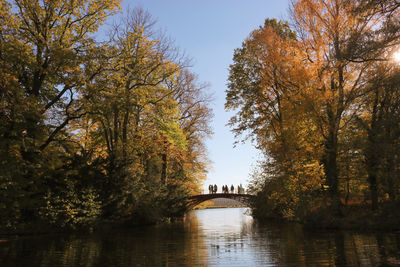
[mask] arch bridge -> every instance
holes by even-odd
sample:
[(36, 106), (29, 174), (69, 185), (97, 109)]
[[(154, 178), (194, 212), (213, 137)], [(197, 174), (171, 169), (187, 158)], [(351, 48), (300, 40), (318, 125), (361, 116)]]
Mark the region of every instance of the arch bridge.
[(254, 195), (246, 194), (225, 193), (216, 193), (212, 194), (205, 194), (195, 195), (188, 198), (188, 209), (192, 209), (199, 204), (205, 201), (206, 201), (218, 198), (223, 198), (232, 199), (241, 202), (245, 204), (249, 204), (250, 201), (255, 197)]

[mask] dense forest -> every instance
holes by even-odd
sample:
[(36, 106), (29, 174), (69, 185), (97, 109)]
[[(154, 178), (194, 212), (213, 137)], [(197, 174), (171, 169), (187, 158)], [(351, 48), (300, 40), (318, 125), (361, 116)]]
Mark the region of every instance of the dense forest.
[(199, 82), (197, 76), (190, 71), (190, 61), (156, 25), (151, 16), (141, 9), (132, 9), (122, 15), (118, 0), (81, 0), (77, 1), (57, 0), (0, 0), (0, 230), (7, 231), (84, 228), (96, 226), (100, 222), (124, 224), (151, 223), (173, 217), (182, 216), (186, 208), (185, 197), (198, 191), (206, 173), (208, 161), (203, 140), (212, 133), (208, 123), (213, 115), (209, 106), (211, 99), (207, 85)]
[(236, 112), (229, 122), (237, 136), (252, 140), (264, 156), (252, 174), (250, 190), (257, 196), (252, 205), (253, 215), (259, 218), (282, 218), (329, 227), (373, 226), (379, 223), (399, 228), (400, 177), (400, 1), (361, 0), (295, 0), (290, 3), (290, 22), (267, 19), (264, 25), (254, 30), (234, 52), (233, 63), (230, 67), (225, 109)]

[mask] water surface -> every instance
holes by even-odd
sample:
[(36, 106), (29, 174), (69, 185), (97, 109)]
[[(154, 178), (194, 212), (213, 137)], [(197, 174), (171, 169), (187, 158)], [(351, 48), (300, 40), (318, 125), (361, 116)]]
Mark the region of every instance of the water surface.
[(261, 225), (252, 220), (251, 216), (246, 215), (246, 209), (239, 208), (235, 209), (214, 209), (191, 211), (182, 222), (159, 226), (143, 227), (126, 230), (115, 230), (93, 234), (51, 235), (0, 238), (0, 266), (157, 266), (400, 266), (400, 233), (360, 233), (348, 231), (305, 231), (297, 224), (272, 222)]

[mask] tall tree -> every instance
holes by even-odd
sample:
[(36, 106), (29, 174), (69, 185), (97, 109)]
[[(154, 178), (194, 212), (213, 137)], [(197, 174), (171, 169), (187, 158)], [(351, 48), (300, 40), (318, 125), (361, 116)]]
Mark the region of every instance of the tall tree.
[(387, 193), (392, 201), (397, 198), (398, 179), (396, 169), (398, 169), (398, 163), (397, 149), (399, 137), (398, 127), (399, 121), (397, 116), (399, 103), (398, 90), (399, 73), (398, 68), (395, 64), (387, 63), (377, 63), (375, 67), (371, 70), (366, 88), (366, 93), (362, 100), (364, 104), (356, 118), (361, 130), (366, 131), (366, 138), (364, 151), (365, 157), (365, 163), (368, 174), (368, 178), (371, 195), (372, 208), (377, 210), (379, 198), (383, 198), (383, 193)]
[(262, 165), (269, 181), (260, 187), (271, 187), (271, 182), (276, 183), (275, 192), (270, 192), (279, 207), (282, 216), (293, 216), (296, 207), (304, 196), (321, 188), (322, 173), (319, 160), (320, 151), (319, 147), (320, 137), (308, 111), (306, 101), (311, 101), (304, 98), (302, 92), (308, 85), (308, 71), (301, 62), (305, 54), (300, 49), (295, 32), (290, 29), (288, 23), (267, 19), (263, 27), (252, 32), (249, 38), (243, 43), (242, 48), (235, 50), (234, 63), (230, 68), (229, 82), (228, 86), (226, 108), (238, 111), (230, 122), (236, 134), (246, 133), (250, 129), (250, 135), (257, 143), (258, 148), (265, 154), (268, 163)]
[(354, 50), (356, 45), (354, 36), (361, 36), (366, 32), (373, 32), (375, 15), (362, 17), (353, 13), (355, 2), (338, 0), (299, 0), (292, 3), (292, 16), (304, 48), (307, 53), (308, 65), (314, 73), (314, 85), (310, 90), (317, 100), (314, 106), (315, 117), (324, 138), (325, 151), (323, 161), (327, 183), (334, 208), (338, 213), (339, 197), (339, 171), (337, 163), (339, 143), (339, 135), (341, 130), (353, 116), (345, 116), (357, 105), (356, 100), (363, 92), (363, 79), (370, 64), (366, 60), (362, 65), (353, 59), (358, 55)]
[[(81, 116), (83, 108), (78, 100), (82, 88), (96, 74), (96, 70), (89, 70), (84, 67), (87, 61), (94, 57), (93, 52), (95, 41), (90, 37), (105, 20), (108, 15), (115, 13), (119, 4), (118, 0), (90, 1), (74, 1), (66, 3), (65, 1), (25, 1), (16, 0), (11, 5), (12, 18), (15, 20), (14, 27), (8, 27), (1, 32), (3, 47), (7, 49), (1, 53), (2, 65), (8, 66), (16, 75), (18, 86), (12, 89), (6, 88), (10, 96), (18, 91), (25, 96), (21, 100), (29, 107), (29, 111), (23, 115), (25, 123), (26, 140), (29, 138), (32, 151), (40, 151), (46, 148), (67, 125), (72, 120)], [(10, 119), (6, 128), (12, 130), (16, 122)], [(11, 97), (8, 101), (10, 107), (16, 101), (18, 97)], [(4, 0), (1, 5), (6, 5)]]
[(1, 136), (0, 146), (1, 159), (0, 174), (3, 191), (2, 202), (13, 209), (15, 214), (20, 214), (21, 209), (29, 218), (36, 209), (48, 184), (45, 178), (62, 165), (61, 155), (71, 153), (68, 129), (70, 123), (83, 115), (82, 90), (98, 72), (101, 66), (91, 69), (86, 67), (96, 58), (96, 43), (92, 36), (109, 15), (115, 14), (119, 6), (119, 0), (49, 1), (34, 1), (20, 0), (10, 1), (0, 0), (0, 15), (0, 66), (2, 74), (0, 106)]
[[(91, 147), (95, 146), (99, 151), (97, 155), (106, 161), (105, 171), (109, 177), (104, 192), (107, 204), (106, 208), (109, 215), (115, 213), (130, 215), (134, 213), (142, 193), (154, 192), (153, 197), (157, 196), (156, 191), (168, 190), (175, 187), (197, 190), (200, 180), (195, 176), (204, 177), (205, 170), (203, 166), (203, 138), (210, 133), (208, 124), (211, 112), (208, 106), (209, 101), (207, 96), (203, 94), (204, 88), (195, 81), (195, 76), (186, 69), (188, 61), (174, 46), (171, 41), (155, 29), (153, 20), (149, 14), (141, 9), (133, 9), (112, 30), (108, 47), (104, 50), (105, 60), (102, 65), (109, 66), (86, 88), (92, 97), (86, 99), (87, 115), (79, 128), (83, 136), (89, 136), (88, 140)], [(88, 127), (82, 126), (89, 123)]]
[[(327, 188), (333, 213), (340, 214), (340, 191), (342, 187), (339, 180), (345, 176), (349, 185), (349, 170), (363, 161), (358, 155), (353, 167), (348, 165), (347, 172), (340, 173), (341, 168), (347, 166), (343, 161), (348, 156), (361, 152), (360, 146), (352, 143), (363, 136), (363, 130), (357, 129), (357, 123), (355, 119), (363, 109), (365, 96), (371, 96), (368, 82), (376, 61), (385, 61), (398, 41), (398, 18), (395, 6), (390, 9), (380, 9), (373, 5), (364, 5), (359, 1), (333, 0), (296, 0), (291, 3), (291, 14), (294, 31), (286, 24), (272, 20), (267, 20), (264, 26), (252, 32), (240, 49), (236, 49), (234, 55), (234, 63), (230, 68), (226, 107), (229, 110), (239, 110), (230, 122), (237, 134), (248, 133), (257, 143), (258, 147), (269, 156), (269, 164), (264, 164), (264, 169), (275, 170), (274, 177), (286, 175), (286, 183), (281, 183), (277, 188), (292, 184), (286, 192), (296, 192), (297, 177), (307, 177), (311, 181), (323, 181), (319, 177), (324, 176), (326, 185), (320, 188)], [(374, 190), (373, 179), (369, 178), (370, 188)], [(283, 193), (282, 198), (291, 194)], [(271, 180), (271, 171), (269, 177), (264, 179)], [(385, 16), (390, 12), (390, 18)], [(319, 169), (322, 163), (323, 171)], [(300, 190), (299, 195), (305, 195)], [(351, 133), (355, 134), (350, 138)]]

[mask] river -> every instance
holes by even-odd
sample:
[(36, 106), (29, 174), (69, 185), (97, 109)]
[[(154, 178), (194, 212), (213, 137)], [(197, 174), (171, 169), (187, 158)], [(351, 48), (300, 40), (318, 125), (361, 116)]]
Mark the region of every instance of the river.
[(20, 237), (0, 237), (0, 266), (12, 267), (17, 266), (87, 266), (234, 266), (400, 266), (400, 233), (360, 233), (348, 231), (314, 231), (304, 230), (298, 224), (270, 222), (262, 225), (254, 221), (244, 208), (234, 208), (230, 209), (212, 209), (191, 211), (182, 222), (163, 225), (111, 231), (89, 234), (28, 236)]

